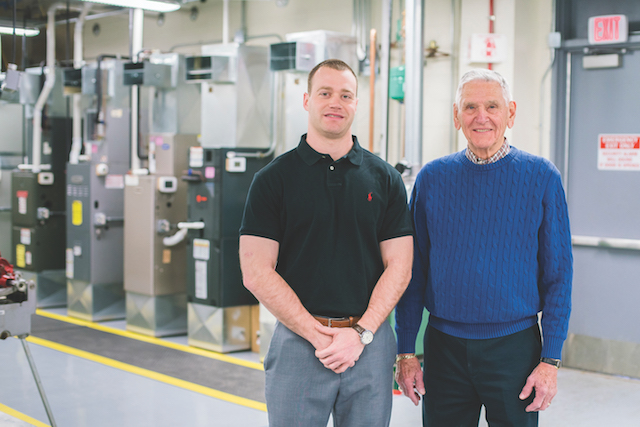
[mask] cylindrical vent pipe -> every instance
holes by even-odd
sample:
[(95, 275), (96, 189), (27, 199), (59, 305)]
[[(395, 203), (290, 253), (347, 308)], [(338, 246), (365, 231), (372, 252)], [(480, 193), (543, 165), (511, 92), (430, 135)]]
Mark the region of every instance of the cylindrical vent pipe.
[[(82, 136), (81, 132), (82, 128), (81, 94), (73, 94), (72, 127), (72, 145), (69, 158), (69, 163), (74, 165), (78, 163), (82, 145)], [(92, 6), (92, 3), (85, 3), (81, 13), (75, 25), (74, 32), (74, 69), (80, 69), (83, 65), (83, 29), (85, 20)]]
[(55, 3), (48, 9), (47, 16), (48, 14), (46, 37), (47, 40), (46, 53), (45, 82), (34, 108), (33, 127), (32, 166), (31, 168), (34, 173), (40, 172), (41, 168), (42, 123), (42, 112), (49, 96), (55, 84), (55, 14), (58, 9), (67, 8), (63, 3)]
[(406, 5), (406, 75), (405, 81), (406, 87), (405, 103), (406, 107), (406, 152), (406, 156), (412, 167), (412, 175), (416, 175), (422, 164), (422, 126), (423, 104), (422, 100), (423, 88), (423, 67), (424, 57), (423, 22), (424, 0), (407, 0)]

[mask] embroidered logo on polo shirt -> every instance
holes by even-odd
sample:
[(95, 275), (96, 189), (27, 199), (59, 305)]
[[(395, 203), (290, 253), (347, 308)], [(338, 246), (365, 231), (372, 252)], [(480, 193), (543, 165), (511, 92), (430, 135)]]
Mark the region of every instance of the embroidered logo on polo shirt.
[(372, 192), (369, 192), (367, 198), (367, 199), (369, 202), (372, 201)]

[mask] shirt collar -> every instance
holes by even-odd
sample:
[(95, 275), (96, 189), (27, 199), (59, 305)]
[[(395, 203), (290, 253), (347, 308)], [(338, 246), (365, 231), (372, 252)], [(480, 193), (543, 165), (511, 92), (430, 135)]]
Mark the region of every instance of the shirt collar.
[[(326, 154), (319, 153), (310, 146), (306, 140), (307, 134), (303, 134), (301, 138), (298, 146), (296, 150), (304, 161), (306, 163), (310, 166), (320, 160), (330, 156)], [(362, 164), (364, 151), (359, 144), (355, 135), (352, 135), (353, 147), (345, 157), (354, 165), (358, 166)]]
[(482, 165), (494, 163), (503, 158), (510, 152), (510, 146), (506, 138), (505, 138), (503, 143), (499, 150), (492, 156), (488, 159), (483, 159), (479, 157), (474, 153), (467, 147), (465, 151), (465, 155), (469, 161), (473, 162), (471, 163)]

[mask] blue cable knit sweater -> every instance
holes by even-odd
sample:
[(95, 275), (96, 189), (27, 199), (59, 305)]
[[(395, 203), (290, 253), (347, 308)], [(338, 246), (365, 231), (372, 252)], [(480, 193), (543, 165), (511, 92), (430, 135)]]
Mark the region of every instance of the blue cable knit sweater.
[(396, 310), (396, 327), (399, 353), (415, 352), (415, 342), (424, 307), (430, 312), (429, 323), (437, 329), (452, 336), (471, 339), (495, 338), (524, 330), (537, 322), (537, 314), (542, 311), (543, 348), (541, 357), (561, 358), (562, 343), (566, 340), (571, 303), (572, 260), (570, 231), (567, 206), (559, 172), (551, 162), (512, 147), (509, 154), (495, 163), (480, 165), (470, 162), (462, 151), (428, 163), (417, 176), (411, 199), (411, 204), (415, 233), (413, 277)]

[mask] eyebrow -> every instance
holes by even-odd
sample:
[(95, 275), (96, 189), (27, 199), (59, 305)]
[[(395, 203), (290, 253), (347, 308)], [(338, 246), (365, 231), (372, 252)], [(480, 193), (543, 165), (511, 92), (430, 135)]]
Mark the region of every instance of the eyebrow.
[(475, 102), (465, 102), (461, 105), (463, 105), (463, 107), (479, 105), (480, 104), (491, 105), (495, 105), (499, 104), (499, 101), (497, 100), (489, 100), (483, 103)]
[[(325, 86), (317, 89), (317, 92), (322, 91), (332, 91), (336, 90), (332, 87)], [(348, 89), (340, 89), (342, 90), (338, 90), (343, 93), (347, 93), (354, 94), (354, 92)]]

